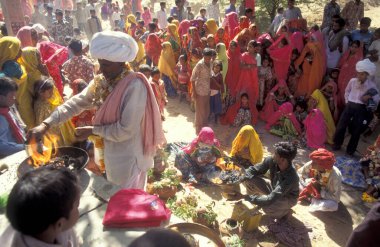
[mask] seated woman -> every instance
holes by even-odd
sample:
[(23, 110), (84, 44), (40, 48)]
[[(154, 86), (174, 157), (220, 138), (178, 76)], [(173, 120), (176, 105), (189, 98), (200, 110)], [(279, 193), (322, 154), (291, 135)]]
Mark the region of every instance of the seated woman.
[(279, 136), (285, 139), (290, 140), (299, 137), (301, 134), (301, 127), (295, 116), (293, 112), (293, 106), (290, 102), (286, 102), (280, 106), (278, 110), (269, 118), (265, 127), (271, 133)]
[(215, 164), (217, 159), (221, 157), (221, 153), (218, 147), (220, 146), (219, 142), (215, 137), (214, 132), (211, 128), (207, 127), (203, 127), (196, 138), (187, 146), (183, 148), (183, 150), (176, 155), (175, 161), (175, 165), (182, 173), (183, 179), (193, 183), (208, 182), (207, 178), (207, 174), (215, 168)]
[(272, 115), (278, 110), (280, 106), (286, 102), (290, 101), (293, 97), (290, 93), (290, 92), (285, 81), (284, 80), (280, 80), (275, 87), (273, 87), (269, 94), (267, 96), (265, 100), (265, 104), (260, 116), (261, 119), (267, 122)]
[(323, 114), (319, 109), (314, 109), (310, 111), (310, 112), (303, 123), (305, 128), (305, 133), (306, 143), (308, 148), (313, 149), (323, 148), (325, 147), (324, 143), (326, 142), (327, 136), (327, 129)]
[(232, 143), (232, 147), (230, 155), (235, 161), (239, 165), (245, 168), (247, 168), (252, 165), (254, 165), (261, 162), (263, 158), (263, 147), (259, 136), (255, 130), (251, 125), (246, 125), (242, 127)]
[(294, 113), (296, 117), (296, 118), (300, 124), (302, 129), (304, 126), (304, 121), (308, 115), (308, 107), (307, 102), (305, 99), (301, 98), (297, 98), (295, 105), (295, 109)]
[(240, 127), (245, 125), (249, 125), (253, 124), (253, 118), (254, 114), (252, 109), (250, 107), (248, 94), (244, 93), (240, 96), (240, 101), (229, 107), (226, 113), (221, 119), (221, 124), (227, 125), (227, 124), (231, 125), (235, 127)]
[(298, 170), (301, 186), (303, 189), (300, 193), (299, 198), (299, 202), (311, 202), (311, 206), (318, 205), (318, 211), (335, 211), (338, 209), (338, 205), (340, 201), (342, 181), (342, 176), (338, 168), (334, 167), (335, 159), (334, 154), (325, 149), (321, 148), (311, 153), (309, 156), (311, 160)]
[(325, 97), (319, 89), (316, 89), (312, 94), (310, 98), (308, 103), (309, 107), (309, 109), (313, 109), (317, 108), (318, 109), (323, 113), (327, 129), (327, 143), (332, 144), (333, 144), (333, 139), (335, 132), (336, 129), (334, 121), (331, 112), (329, 108), (329, 105)]

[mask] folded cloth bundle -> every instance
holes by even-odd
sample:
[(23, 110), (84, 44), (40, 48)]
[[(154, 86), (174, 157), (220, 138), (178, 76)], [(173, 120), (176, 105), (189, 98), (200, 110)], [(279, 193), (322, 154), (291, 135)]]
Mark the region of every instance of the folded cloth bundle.
[(148, 193), (142, 190), (134, 189), (124, 189), (119, 191), (114, 195), (113, 195), (109, 201), (105, 215), (103, 219), (103, 224), (105, 227), (116, 228), (125, 228), (148, 227), (157, 227), (164, 221), (169, 220), (172, 212), (166, 207), (164, 202), (160, 200), (157, 196), (148, 194)]

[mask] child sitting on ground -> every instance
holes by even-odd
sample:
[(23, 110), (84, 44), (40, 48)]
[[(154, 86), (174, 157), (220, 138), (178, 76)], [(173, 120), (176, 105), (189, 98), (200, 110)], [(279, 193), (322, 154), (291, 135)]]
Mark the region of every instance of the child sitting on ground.
[(20, 120), (18, 119), (17, 114), (14, 114), (11, 107), (15, 104), (16, 98), (16, 94), (18, 87), (16, 83), (11, 79), (7, 77), (0, 77), (0, 157), (4, 157), (23, 150), (25, 149), (24, 143), (25, 141), (25, 134)]
[(228, 124), (234, 127), (241, 127), (245, 125), (252, 125), (253, 119), (253, 113), (249, 106), (249, 100), (248, 95), (247, 93), (243, 93), (240, 98), (240, 101), (235, 103), (235, 104), (230, 107), (227, 112), (221, 119), (221, 123), (224, 124)]
[(222, 62), (218, 60), (215, 60), (213, 64), (213, 71), (212, 75), (210, 79), (210, 91), (211, 89), (210, 96), (210, 118), (213, 114), (215, 124), (217, 124), (218, 118), (219, 116), (222, 112), (222, 92), (224, 92), (223, 76), (222, 76), (221, 72), (223, 68)]
[(27, 173), (17, 181), (9, 195), (6, 211), (6, 215), (11, 225), (1, 234), (0, 240), (3, 246), (32, 247), (51, 246), (74, 247), (80, 246), (80, 241), (72, 228), (76, 223), (79, 217), (79, 213), (78, 209), (80, 198), (80, 189), (77, 178), (71, 171), (66, 168), (43, 167), (31, 171)]
[(308, 106), (306, 101), (303, 99), (298, 98), (296, 101), (295, 105), (295, 109), (294, 113), (297, 119), (301, 126), (302, 129), (303, 127), (303, 123), (306, 118), (308, 114), (307, 110)]
[(190, 101), (189, 91), (189, 87), (191, 74), (191, 69), (189, 64), (187, 60), (187, 56), (186, 55), (182, 55), (179, 57), (179, 61), (176, 66), (176, 72), (178, 76), (178, 93), (180, 97), (180, 101), (182, 101), (183, 97), (186, 97), (187, 100)]
[(163, 121), (165, 120), (164, 113), (164, 108), (166, 105), (168, 101), (167, 100), (167, 94), (166, 94), (164, 82), (161, 79), (161, 75), (159, 69), (156, 67), (155, 66), (152, 70), (151, 75), (151, 80), (150, 80), (154, 93), (155, 93), (157, 102), (160, 110), (161, 116)]
[[(55, 93), (56, 91), (53, 80), (50, 78), (36, 82), (34, 90), (35, 93), (34, 110), (37, 125), (42, 123), (45, 119), (49, 117), (50, 115), (55, 109), (57, 107), (63, 103), (61, 98)], [(70, 120), (58, 126), (52, 126), (49, 130), (49, 134), (52, 134), (58, 137), (58, 146), (66, 145), (70, 145), (75, 142), (75, 134), (74, 126)]]

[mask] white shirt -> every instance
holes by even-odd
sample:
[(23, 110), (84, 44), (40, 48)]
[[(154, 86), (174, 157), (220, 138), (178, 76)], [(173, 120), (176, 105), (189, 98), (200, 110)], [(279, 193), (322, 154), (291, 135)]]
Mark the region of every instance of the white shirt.
[(84, 13), (86, 18), (84, 19), (86, 20), (91, 17), (90, 10), (95, 10), (96, 16), (98, 16), (99, 19), (100, 17), (100, 11), (101, 5), (102, 4), (98, 3), (93, 4), (95, 5), (87, 4), (84, 9)]
[(261, 63), (261, 55), (258, 53), (257, 53), (255, 58), (256, 58), (257, 65), (256, 63), (257, 67), (261, 67), (262, 66)]
[(211, 2), (211, 4), (207, 6), (206, 15), (207, 13), (207, 19), (213, 18), (215, 21), (219, 22), (220, 16), (219, 3), (213, 4)]
[(337, 49), (333, 51), (330, 51), (330, 49), (328, 45), (328, 39), (324, 39), (326, 40), (326, 46), (325, 44), (326, 49), (327, 61), (327, 68), (336, 68), (342, 55), (343, 54), (348, 50), (349, 46), (349, 39), (346, 37), (344, 37), (342, 43), (343, 41), (343, 49), (342, 53)]
[(113, 12), (111, 18), (113, 22), (116, 21), (120, 21), (121, 19), (121, 13), (119, 12)]
[[(362, 85), (357, 78), (352, 78), (349, 82), (345, 90), (345, 100), (346, 104), (349, 102), (360, 104), (364, 104), (364, 102), (362, 102), (361, 97), (366, 94), (366, 93), (369, 89), (374, 88), (379, 92), (378, 88), (376, 87), (375, 83), (370, 80), (367, 79)], [(378, 93), (377, 95), (376, 95), (372, 97), (376, 104), (378, 104), (380, 99), (380, 97)]]
[(156, 16), (158, 20), (158, 24), (160, 29), (162, 29), (166, 28), (168, 23), (167, 22), (167, 16), (166, 12), (161, 9), (158, 12), (157, 10)]
[(368, 50), (370, 51), (373, 50), (377, 50), (378, 58), (379, 58), (377, 62), (375, 62), (376, 67), (376, 71), (375, 75), (376, 77), (380, 77), (380, 39), (373, 41)]
[(280, 25), (284, 18), (283, 14), (277, 14), (273, 20), (269, 28), (269, 31), (275, 33), (277, 33), (278, 30)]

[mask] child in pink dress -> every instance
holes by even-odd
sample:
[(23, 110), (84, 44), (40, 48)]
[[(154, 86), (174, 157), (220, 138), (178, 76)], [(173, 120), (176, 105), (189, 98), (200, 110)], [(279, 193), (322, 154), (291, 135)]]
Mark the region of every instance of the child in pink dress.
[(178, 93), (180, 97), (181, 102), (184, 96), (188, 101), (190, 100), (189, 93), (189, 86), (191, 74), (191, 69), (189, 64), (185, 55), (181, 55), (179, 58), (179, 61), (176, 66), (176, 72), (178, 76), (178, 89), (177, 93)]
[(155, 67), (152, 69), (151, 76), (151, 80), (150, 80), (153, 90), (155, 94), (156, 98), (160, 111), (162, 119), (163, 120), (165, 120), (164, 113), (164, 108), (166, 105), (168, 101), (167, 100), (167, 94), (166, 94), (164, 82), (161, 80), (161, 76), (160, 72), (157, 67)]

